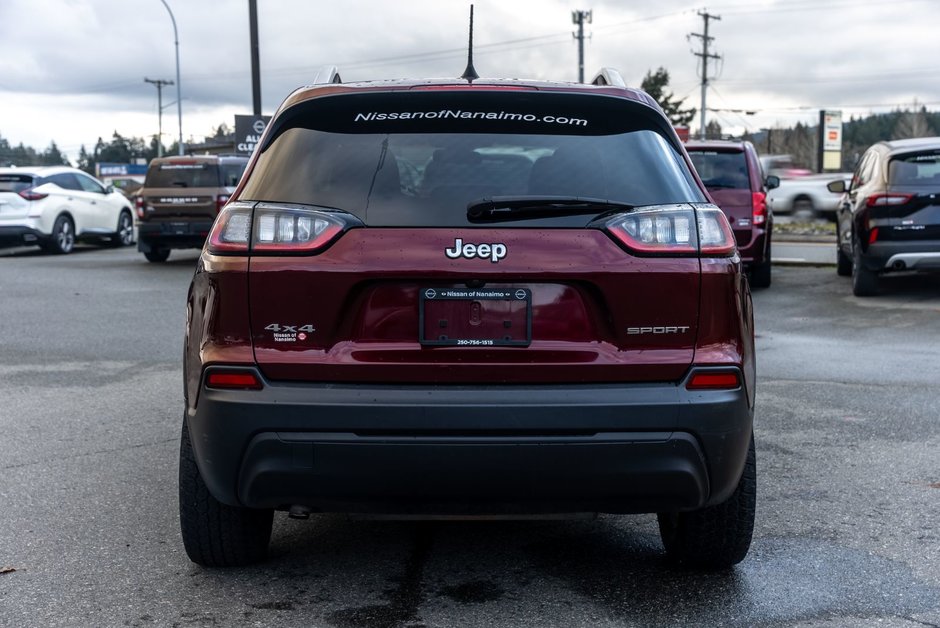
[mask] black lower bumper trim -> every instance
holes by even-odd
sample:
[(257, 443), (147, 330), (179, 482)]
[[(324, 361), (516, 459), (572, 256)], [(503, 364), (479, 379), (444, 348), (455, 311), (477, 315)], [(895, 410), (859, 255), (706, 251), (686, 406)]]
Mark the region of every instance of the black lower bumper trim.
[[(885, 240), (870, 244), (867, 251), (862, 255), (862, 262), (865, 268), (874, 272), (883, 272), (913, 270), (940, 270), (940, 265), (933, 256), (940, 253), (940, 240)], [(896, 268), (890, 263), (894, 259), (905, 259), (905, 265)], [(919, 258), (924, 258), (921, 263), (914, 262)]]
[(46, 238), (46, 235), (30, 227), (14, 226), (0, 226), (0, 243), (23, 244), (35, 244)]
[(145, 253), (153, 250), (168, 249), (201, 248), (205, 242), (213, 223), (211, 221), (187, 222), (157, 221), (159, 222), (141, 222), (138, 226), (138, 250)]
[(316, 511), (398, 514), (522, 514), (576, 512), (648, 512), (701, 507), (709, 493), (706, 464), (695, 438), (688, 434), (656, 433), (608, 433), (585, 437), (406, 437), (388, 438), (326, 433), (264, 433), (254, 436), (246, 451), (239, 478), (239, 502), (253, 507), (276, 508), (299, 504)]

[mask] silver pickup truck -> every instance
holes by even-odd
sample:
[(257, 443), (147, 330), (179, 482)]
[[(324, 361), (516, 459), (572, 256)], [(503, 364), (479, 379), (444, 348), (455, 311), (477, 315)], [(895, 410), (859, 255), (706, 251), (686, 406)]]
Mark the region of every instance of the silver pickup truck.
[(842, 195), (830, 192), (826, 187), (830, 182), (841, 179), (848, 183), (851, 179), (853, 173), (829, 173), (802, 176), (789, 178), (782, 178), (779, 187), (768, 192), (768, 202), (774, 214), (810, 214), (834, 220)]

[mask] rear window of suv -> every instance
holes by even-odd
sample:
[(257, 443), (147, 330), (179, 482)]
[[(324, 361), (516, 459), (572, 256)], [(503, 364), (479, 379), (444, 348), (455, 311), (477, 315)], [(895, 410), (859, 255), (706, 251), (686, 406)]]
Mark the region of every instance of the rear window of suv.
[(0, 192), (19, 192), (30, 188), (33, 184), (33, 176), (24, 174), (0, 174)]
[(152, 188), (202, 188), (233, 187), (237, 185), (239, 179), (245, 168), (247, 162), (229, 162), (217, 163), (202, 161), (181, 161), (153, 163), (148, 170), (145, 181), (145, 187)]
[(889, 162), (888, 171), (888, 184), (893, 185), (922, 185), (934, 187), (940, 187), (940, 150), (931, 150), (933, 151), (904, 154), (893, 157)]
[(745, 154), (743, 151), (731, 151), (701, 150), (689, 149), (689, 156), (705, 186), (714, 189), (749, 189), (750, 185)]
[(327, 96), (304, 103), (282, 115), (247, 182), (240, 199), (320, 206), (348, 211), (371, 226), (465, 226), (467, 204), (493, 197), (583, 197), (639, 206), (687, 202), (706, 202), (656, 114), (644, 106), (613, 97), (484, 91), (477, 93), (440, 91)]

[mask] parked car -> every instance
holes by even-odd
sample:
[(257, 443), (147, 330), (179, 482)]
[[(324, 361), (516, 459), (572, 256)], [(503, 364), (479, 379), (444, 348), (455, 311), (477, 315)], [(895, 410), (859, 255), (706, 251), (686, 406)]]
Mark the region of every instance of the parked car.
[(71, 167), (32, 167), (0, 168), (0, 242), (9, 245), (37, 245), (48, 252), (66, 254), (73, 250), (76, 240), (101, 241), (120, 246), (132, 244), (134, 239), (133, 220), (129, 202), (125, 196), (82, 171)]
[(417, 80), (339, 84), (326, 74), (324, 83), (295, 90), (274, 114), (238, 187), (212, 228), (189, 289), (184, 349), (185, 409), (180, 452), (180, 520), (183, 543), (192, 561), (213, 566), (251, 563), (265, 557), (275, 510), (300, 518), (323, 512), (429, 515), (542, 515), (546, 513), (657, 513), (666, 553), (679, 562), (711, 568), (726, 568), (745, 558), (753, 531), (756, 474), (752, 431), (755, 393), (753, 307), (731, 227), (722, 211), (711, 203), (667, 117), (648, 94), (622, 86), (509, 80)]
[(731, 225), (742, 260), (749, 271), (751, 286), (765, 288), (771, 285), (771, 250), (773, 226), (773, 212), (768, 208), (767, 191), (778, 186), (781, 181), (775, 176), (764, 177), (756, 150), (749, 141), (689, 141), (685, 146), (697, 171), (710, 195), (726, 215)]
[(840, 178), (847, 182), (851, 179), (852, 173), (829, 173), (781, 179), (778, 187), (770, 191), (768, 195), (768, 203), (774, 213), (779, 214), (807, 213), (835, 221), (841, 198), (839, 194), (832, 193), (827, 186), (833, 180)]
[(870, 147), (864, 154), (848, 186), (840, 179), (829, 184), (830, 191), (843, 194), (837, 222), (837, 271), (839, 275), (852, 277), (853, 292), (857, 297), (878, 294), (881, 276), (902, 271), (940, 271), (940, 137), (880, 142)]
[(144, 186), (135, 192), (138, 227), (138, 248), (150, 262), (166, 262), (172, 249), (201, 248), (217, 215), (234, 190), (248, 161), (246, 157), (232, 156), (204, 155), (167, 157), (152, 160), (147, 171)]

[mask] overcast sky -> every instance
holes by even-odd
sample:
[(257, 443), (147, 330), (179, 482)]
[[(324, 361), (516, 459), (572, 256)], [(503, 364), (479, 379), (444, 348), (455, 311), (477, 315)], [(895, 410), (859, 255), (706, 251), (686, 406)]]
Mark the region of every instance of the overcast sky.
[[(588, 81), (601, 65), (618, 68), (629, 85), (638, 85), (647, 71), (662, 66), (670, 72), (672, 92), (699, 107), (697, 42), (686, 35), (702, 32), (701, 9), (722, 17), (710, 24), (714, 51), (723, 57), (713, 72), (707, 105), (725, 129), (735, 131), (818, 120), (819, 108), (842, 109), (845, 116), (886, 111), (916, 102), (940, 110), (940, 0), (727, 0), (705, 5), (676, 0), (652, 2), (597, 0), (475, 0), (475, 67), (481, 76), (577, 80), (577, 45), (572, 36), (572, 9), (593, 10), (593, 23), (586, 25), (585, 70)], [(99, 136), (108, 139), (115, 130), (124, 135), (151, 136), (157, 131), (157, 93), (143, 78), (175, 80), (172, 20), (160, 0), (0, 0), (0, 137), (42, 149), (54, 140), (73, 160), (82, 144), (91, 149)], [(270, 114), (293, 88), (307, 83), (321, 65), (337, 64), (345, 81), (406, 77), (457, 77), (464, 68), (469, 2), (462, 0), (258, 0), (263, 113)], [(232, 125), (235, 113), (251, 113), (248, 0), (169, 0), (179, 31), (184, 139), (201, 139), (222, 122)], [(177, 136), (176, 105), (164, 109), (164, 142), (169, 145)], [(164, 105), (176, 100), (176, 86), (164, 89)], [(730, 110), (755, 110), (750, 116)]]

